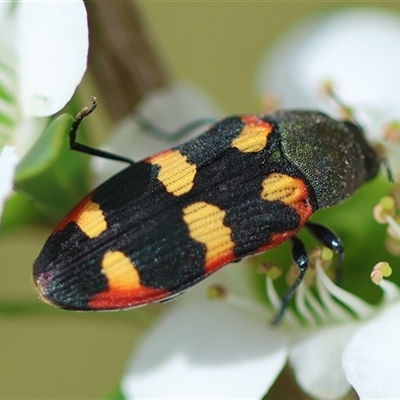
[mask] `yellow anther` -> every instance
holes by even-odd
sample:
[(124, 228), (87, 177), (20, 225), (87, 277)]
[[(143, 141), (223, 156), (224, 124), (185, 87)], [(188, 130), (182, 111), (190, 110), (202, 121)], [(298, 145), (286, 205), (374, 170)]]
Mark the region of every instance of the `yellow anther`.
[(321, 259), (325, 261), (329, 261), (333, 259), (334, 254), (332, 250), (326, 247), (323, 247), (321, 250), (321, 256), (320, 254)]
[(208, 288), (207, 295), (209, 299), (213, 300), (217, 300), (225, 298), (228, 294), (228, 290), (226, 288), (219, 284), (214, 284)]
[(372, 271), (370, 276), (373, 283), (378, 284), (382, 281), (383, 278), (385, 278), (389, 277), (392, 273), (392, 269), (388, 263), (386, 262), (379, 262), (374, 266), (373, 271)]
[(391, 196), (384, 196), (379, 202), (382, 206), (384, 211), (388, 212), (392, 212), (394, 210), (395, 206), (395, 201), (393, 197)]
[(262, 264), (258, 267), (257, 271), (266, 275), (271, 279), (274, 280), (278, 278), (282, 275), (282, 268), (279, 266), (275, 264), (266, 262)]
[(389, 196), (384, 196), (374, 208), (373, 210), (373, 214), (375, 219), (378, 223), (387, 223), (387, 216), (394, 216), (395, 210), (395, 201), (393, 197)]

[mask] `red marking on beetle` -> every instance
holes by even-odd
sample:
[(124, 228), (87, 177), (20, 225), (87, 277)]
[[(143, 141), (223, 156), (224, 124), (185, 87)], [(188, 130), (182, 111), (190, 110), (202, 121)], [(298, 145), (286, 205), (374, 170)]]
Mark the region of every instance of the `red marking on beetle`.
[(114, 309), (131, 308), (147, 304), (152, 302), (156, 302), (166, 298), (172, 293), (168, 290), (151, 288), (144, 286), (131, 290), (110, 290), (96, 294), (88, 303), (90, 308), (101, 310), (109, 309)]

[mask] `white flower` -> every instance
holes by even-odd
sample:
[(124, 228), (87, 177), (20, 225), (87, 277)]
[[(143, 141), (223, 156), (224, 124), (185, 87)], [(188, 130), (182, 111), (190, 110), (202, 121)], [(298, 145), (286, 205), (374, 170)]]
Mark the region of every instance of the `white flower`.
[[(296, 295), (296, 304), (301, 320), (289, 309), (280, 327), (272, 327), (269, 323), (273, 314), (270, 308), (254, 302), (245, 297), (230, 293), (221, 303), (199, 298), (199, 291), (206, 291), (204, 283), (176, 303), (160, 320), (135, 351), (121, 386), (125, 397), (134, 399), (157, 398), (235, 398), (260, 399), (266, 394), (287, 362), (291, 364), (300, 387), (311, 396), (322, 399), (340, 399), (353, 386), (362, 398), (399, 398), (400, 392), (397, 379), (392, 379), (393, 371), (398, 372), (398, 349), (400, 326), (394, 314), (400, 311), (400, 291), (395, 285), (385, 281), (380, 282), (385, 295), (381, 305), (372, 307), (357, 297), (335, 286), (325, 274), (318, 261), (316, 269), (318, 296), (314, 296), (306, 283), (302, 283)], [(235, 273), (237, 280), (240, 266), (229, 266), (212, 280), (219, 279), (226, 284)], [(271, 279), (267, 278), (267, 293), (272, 304), (279, 306), (279, 298), (275, 292)], [(380, 351), (384, 353), (384, 357), (379, 356)], [(229, 268), (237, 269), (229, 272)]]
[[(322, 87), (327, 82), (332, 83), (335, 91), (339, 98), (354, 111), (356, 120), (366, 129), (366, 133), (371, 139), (383, 141), (387, 146), (390, 163), (394, 173), (400, 173), (400, 134), (398, 122), (400, 118), (400, 75), (397, 70), (400, 63), (400, 14), (373, 8), (357, 8), (322, 14), (304, 21), (286, 34), (271, 51), (266, 52), (258, 73), (257, 92), (265, 94), (273, 92), (281, 99), (283, 108), (310, 108), (332, 113), (332, 103), (322, 96)], [(393, 128), (392, 121), (397, 121)]]
[[(28, 151), (44, 128), (46, 121), (43, 117), (49, 116), (60, 110), (72, 96), (86, 69), (88, 46), (88, 30), (86, 12), (83, 1), (65, 2), (51, 1), (45, 2), (26, 1), (22, 2), (0, 2), (0, 150), (3, 149), (3, 155), (11, 152), (4, 147), (8, 145), (14, 147), (14, 152), (20, 159)], [(11, 189), (9, 182), (13, 178), (16, 162), (4, 163), (0, 185), (0, 200), (1, 208)]]
[(378, 316), (369, 322), (360, 327), (352, 337), (347, 346), (343, 355), (343, 368), (348, 379), (356, 390), (361, 399), (396, 399), (400, 398), (400, 388), (398, 382), (399, 369), (398, 356), (400, 349), (400, 325), (398, 316), (400, 312), (400, 302), (397, 300), (393, 306), (387, 308)]

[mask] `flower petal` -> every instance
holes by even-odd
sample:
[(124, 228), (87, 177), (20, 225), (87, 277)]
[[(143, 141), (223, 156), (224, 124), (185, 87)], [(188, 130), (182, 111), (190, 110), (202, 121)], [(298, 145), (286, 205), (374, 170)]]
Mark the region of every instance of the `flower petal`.
[(0, 1), (0, 41), (7, 47), (13, 47), (14, 32), (15, 30), (14, 24), (15, 22), (12, 16), (12, 12), (15, 5), (15, 2), (5, 1)]
[(15, 98), (16, 94), (16, 84), (15, 55), (13, 45), (14, 19), (10, 16), (13, 2), (0, 2), (0, 144), (9, 143), (13, 135), (14, 129), (19, 117)]
[(343, 397), (349, 390), (350, 386), (344, 374), (342, 367), (342, 352), (349, 339), (356, 330), (358, 325), (354, 323), (326, 328), (308, 336), (296, 343), (292, 348), (290, 352), (289, 359), (294, 369), (297, 382), (305, 392), (314, 397), (324, 399), (335, 399)]
[[(138, 107), (139, 114), (144, 116), (153, 124), (167, 133), (173, 133), (188, 124), (200, 119), (214, 117), (220, 113), (217, 107), (207, 95), (195, 86), (185, 83), (176, 83), (168, 87), (155, 90), (144, 98)], [(190, 134), (176, 141), (166, 141), (155, 137), (149, 132), (142, 129), (135, 120), (135, 113), (122, 120), (116, 127), (114, 131), (110, 136), (112, 140), (105, 146), (106, 150), (128, 157), (134, 160), (140, 160), (145, 157), (176, 145), (198, 135), (198, 134), (208, 128), (207, 124), (196, 129)], [(96, 184), (102, 182), (120, 170), (125, 165), (119, 165), (114, 162), (112, 166), (108, 161), (98, 158), (93, 158), (94, 168), (97, 174)]]
[[(159, 126), (164, 130), (173, 132), (184, 125), (192, 122), (197, 119), (214, 117), (221, 114), (221, 110), (206, 93), (196, 86), (190, 83), (180, 82), (176, 82), (168, 87), (155, 90), (148, 95), (141, 103), (138, 107), (139, 112)], [(159, 120), (163, 125), (158, 125)], [(182, 140), (187, 141), (187, 138)]]
[(2, 150), (0, 156), (0, 213), (0, 217), (1, 217), (3, 210), (4, 203), (7, 198), (12, 192), (13, 182), (14, 173), (19, 160), (15, 152), (15, 147), (9, 146), (5, 146)]
[(258, 399), (262, 397), (273, 383), (286, 362), (287, 353), (285, 336), (279, 330), (270, 330), (260, 321), (229, 307), (222, 302), (215, 301), (191, 302), (182, 301), (164, 315), (155, 328), (146, 336), (134, 355), (122, 384), (123, 393), (128, 398), (235, 398)]
[(19, 67), (20, 81), (20, 99), (23, 115), (28, 116), (47, 116), (53, 114), (62, 108), (71, 97), (76, 87), (79, 83), (86, 68), (88, 45), (88, 32), (86, 12), (83, 1), (76, 1), (60, 2), (56, 1), (42, 2), (29, 1), (18, 3), (17, 14), (17, 32), (16, 47)]
[(400, 75), (397, 70), (400, 63), (400, 18), (396, 14), (373, 8), (358, 8), (326, 14), (321, 14), (305, 21), (287, 34), (276, 46), (274, 50), (267, 53), (260, 69), (257, 87), (263, 92), (274, 91), (278, 96), (282, 96), (283, 105), (287, 107), (316, 108), (330, 111), (327, 102), (321, 101), (320, 91), (322, 86), (327, 80), (333, 82), (335, 90), (344, 101), (357, 111), (364, 109), (368, 115), (361, 115), (360, 122), (376, 134), (380, 132), (382, 123), (394, 118), (399, 119), (400, 98), (397, 94), (400, 89)]
[(343, 366), (347, 379), (357, 392), (361, 399), (400, 399), (399, 370), (400, 338), (400, 303), (398, 303), (388, 308), (379, 316), (362, 326), (350, 340), (343, 354)]

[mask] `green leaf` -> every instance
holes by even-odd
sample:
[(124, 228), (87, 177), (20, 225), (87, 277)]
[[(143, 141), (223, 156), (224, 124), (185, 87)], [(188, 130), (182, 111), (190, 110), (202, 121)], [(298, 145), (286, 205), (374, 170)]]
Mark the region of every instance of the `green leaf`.
[(87, 167), (88, 157), (69, 150), (68, 135), (73, 119), (69, 114), (63, 114), (51, 122), (17, 167), (15, 182), (15, 190), (34, 202), (35, 206), (52, 218), (60, 218), (88, 192), (88, 178)]
[(66, 140), (68, 133), (73, 122), (73, 118), (68, 114), (63, 114), (51, 122), (41, 135), (34, 145), (19, 164), (16, 173), (15, 179), (17, 184), (22, 181), (29, 179), (45, 171), (59, 156), (64, 143)]
[(1, 225), (0, 230), (1, 234), (7, 234), (13, 230), (29, 224), (39, 223), (42, 219), (42, 217), (28, 200), (27, 198), (16, 193), (6, 201), (1, 221)]

